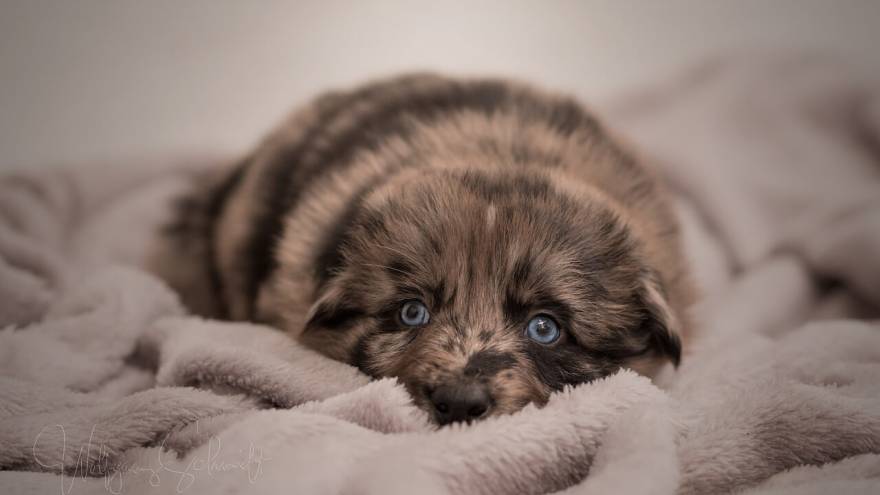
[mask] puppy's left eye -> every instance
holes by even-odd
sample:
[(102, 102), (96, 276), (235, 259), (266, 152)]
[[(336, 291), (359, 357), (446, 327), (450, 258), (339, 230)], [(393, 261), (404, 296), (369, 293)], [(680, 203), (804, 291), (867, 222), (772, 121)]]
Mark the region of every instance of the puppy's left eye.
[(405, 325), (413, 327), (424, 326), (429, 322), (430, 316), (428, 309), (423, 303), (419, 301), (412, 300), (406, 302), (401, 306), (400, 313), (400, 320)]
[(526, 329), (526, 333), (529, 338), (534, 341), (541, 344), (547, 345), (552, 343), (559, 339), (561, 333), (556, 322), (548, 316), (544, 315), (537, 315), (528, 322)]

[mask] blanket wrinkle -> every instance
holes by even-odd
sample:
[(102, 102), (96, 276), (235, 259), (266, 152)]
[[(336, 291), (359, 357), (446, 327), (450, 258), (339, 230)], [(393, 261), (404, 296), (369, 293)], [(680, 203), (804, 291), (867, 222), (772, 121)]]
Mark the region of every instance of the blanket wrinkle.
[[(146, 333), (141, 341), (145, 353), (164, 356), (156, 374), (158, 385), (182, 384), (217, 390), (239, 391), (260, 397), (267, 405), (286, 408), (309, 401), (326, 399), (368, 384), (369, 379), (354, 367), (324, 358), (315, 352), (299, 346), (277, 330), (245, 323), (220, 323), (191, 319), (161, 319)], [(205, 341), (215, 340), (214, 345), (206, 348)]]
[(192, 173), (226, 161), (226, 157), (140, 160), (113, 165), (89, 164), (0, 174), (0, 493), (138, 494), (204, 492), (393, 494), (397, 493), (536, 494), (877, 493), (880, 488), (880, 284), (880, 86), (816, 57), (766, 57), (717, 60), (666, 84), (643, 88), (597, 106), (613, 128), (634, 145), (669, 183), (682, 225), (683, 240), (704, 296), (694, 310), (701, 329), (679, 369), (652, 382), (629, 371), (555, 393), (544, 408), (529, 406), (515, 414), (437, 430), (395, 379), (372, 380), (353, 367), (323, 357), (267, 326), (206, 320), (186, 315), (175, 294), (141, 267), (151, 238)]
[(296, 407), (297, 412), (327, 414), (353, 423), (368, 429), (384, 433), (427, 432), (433, 430), (424, 411), (414, 406), (410, 397), (403, 387), (399, 385), (395, 379), (382, 379), (363, 386), (345, 394), (341, 394), (324, 400), (313, 400)]
[(3, 214), (5, 227), (27, 238), (40, 241), (41, 245), (48, 246), (57, 249), (61, 247), (63, 242), (73, 225), (73, 221), (78, 211), (78, 196), (71, 188), (63, 171), (47, 174), (43, 174), (25, 171), (5, 175), (0, 182), (0, 203)]
[(44, 321), (21, 329), (10, 328), (0, 331), (0, 348), (5, 359), (0, 362), (0, 370), (5, 377), (15, 377), (37, 383), (62, 385), (75, 390), (87, 391), (94, 390), (121, 374), (127, 357), (132, 353), (139, 335), (159, 316), (182, 314), (183, 310), (176, 296), (159, 281), (131, 268), (117, 267), (104, 270), (78, 284), (77, 290), (64, 293), (47, 307)]
[[(742, 495), (766, 495), (780, 493), (792, 493), (823, 494), (832, 493), (863, 494), (876, 493), (876, 483), (880, 478), (880, 457), (874, 453), (851, 457), (838, 463), (820, 466), (802, 466), (777, 474), (770, 478), (760, 487), (744, 491)], [(867, 479), (861, 483), (853, 483), (851, 479), (863, 476)]]
[[(0, 466), (7, 468), (28, 467), (57, 473), (75, 471), (91, 476), (101, 476), (114, 468), (116, 459), (125, 450), (150, 443), (175, 426), (192, 422), (199, 418), (242, 409), (242, 400), (219, 397), (197, 389), (157, 388), (136, 393), (110, 404), (100, 403), (59, 411), (55, 410), (11, 416), (0, 420)], [(4, 389), (2, 394), (3, 402), (19, 403), (21, 399)]]
[[(671, 456), (667, 453), (675, 450), (676, 426), (671, 416), (671, 408), (667, 405), (651, 403), (633, 407), (612, 424), (603, 439), (603, 448), (599, 449), (587, 477), (582, 483), (557, 493), (568, 495), (585, 495), (615, 493), (662, 494), (675, 492), (680, 480), (680, 473), (677, 456)], [(637, 471), (640, 476), (632, 476)]]

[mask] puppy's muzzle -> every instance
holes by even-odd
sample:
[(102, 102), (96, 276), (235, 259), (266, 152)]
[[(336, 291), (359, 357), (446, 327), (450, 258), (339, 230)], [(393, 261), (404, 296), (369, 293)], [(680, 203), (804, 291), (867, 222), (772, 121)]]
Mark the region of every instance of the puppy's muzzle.
[(488, 389), (485, 385), (474, 381), (457, 381), (443, 384), (435, 388), (428, 397), (434, 408), (434, 414), (438, 424), (444, 425), (456, 422), (470, 422), (486, 416), (492, 404), (492, 399)]

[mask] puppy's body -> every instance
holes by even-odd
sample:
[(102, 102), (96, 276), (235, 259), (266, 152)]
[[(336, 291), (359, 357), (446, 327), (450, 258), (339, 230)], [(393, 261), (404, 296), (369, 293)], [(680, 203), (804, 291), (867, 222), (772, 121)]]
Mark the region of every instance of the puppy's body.
[[(606, 375), (625, 365), (649, 373), (666, 360), (678, 361), (689, 289), (674, 219), (656, 180), (609, 138), (593, 118), (574, 101), (508, 82), (486, 80), (464, 81), (419, 74), (381, 82), (350, 91), (326, 94), (288, 120), (233, 170), (213, 179), (187, 200), (156, 255), (154, 266), (181, 294), (193, 311), (208, 316), (274, 323), (319, 352), (354, 365), (374, 376), (397, 376), (407, 385), (416, 402), (445, 423), (437, 395), (452, 396), (449, 401), (485, 403), (457, 420), (515, 411), (530, 401), (543, 403), (551, 391)], [(562, 334), (547, 345), (530, 340), (525, 329), (538, 314), (553, 320)], [(430, 320), (415, 327), (401, 322), (401, 306), (416, 300)]]

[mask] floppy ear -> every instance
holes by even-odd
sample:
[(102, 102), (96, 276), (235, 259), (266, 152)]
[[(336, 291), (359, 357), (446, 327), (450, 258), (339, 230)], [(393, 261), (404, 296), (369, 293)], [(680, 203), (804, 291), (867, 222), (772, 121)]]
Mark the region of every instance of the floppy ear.
[(670, 305), (665, 294), (664, 288), (656, 275), (649, 272), (642, 276), (642, 283), (639, 296), (644, 308), (644, 315), (640, 331), (646, 337), (649, 348), (657, 355), (667, 358), (677, 367), (681, 359), (681, 320)]
[(304, 328), (304, 332), (308, 332), (323, 329), (334, 331), (341, 331), (346, 329), (357, 319), (364, 316), (364, 312), (352, 303), (352, 297), (346, 297), (345, 292), (334, 285), (330, 285), (308, 311)]
[(299, 338), (300, 342), (334, 359), (345, 362), (349, 362), (351, 358), (351, 352), (357, 340), (359, 333), (354, 330), (366, 315), (365, 311), (357, 305), (357, 301), (336, 285), (331, 282), (330, 286), (326, 288), (309, 310)]

